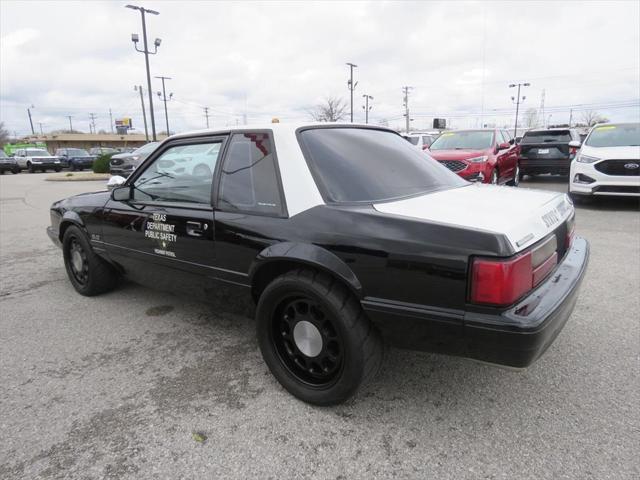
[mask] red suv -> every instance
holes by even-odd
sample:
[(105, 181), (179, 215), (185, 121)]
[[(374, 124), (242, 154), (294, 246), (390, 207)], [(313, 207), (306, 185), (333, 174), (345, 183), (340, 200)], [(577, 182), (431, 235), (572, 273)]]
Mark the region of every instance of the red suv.
[(466, 180), (486, 183), (518, 185), (520, 179), (518, 162), (519, 148), (506, 130), (498, 129), (478, 129), (474, 130), (461, 130), (444, 132), (429, 146), (429, 155)]

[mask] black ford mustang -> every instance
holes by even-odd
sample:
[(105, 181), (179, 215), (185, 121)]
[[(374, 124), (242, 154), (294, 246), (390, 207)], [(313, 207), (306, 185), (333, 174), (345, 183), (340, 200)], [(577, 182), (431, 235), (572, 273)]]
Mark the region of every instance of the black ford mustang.
[[(245, 294), (256, 302), (257, 333), (262, 355), (274, 375), (289, 392), (308, 402), (328, 405), (346, 400), (381, 364), (383, 338), (398, 346), (457, 355), (514, 367), (527, 367), (553, 342), (573, 310), (588, 260), (588, 242), (573, 235), (574, 209), (566, 194), (484, 185), (472, 185), (418, 151), (392, 130), (368, 126), (271, 124), (262, 128), (240, 128), (176, 135), (163, 142), (128, 179), (111, 179), (120, 184), (112, 190), (75, 196), (52, 204), (49, 236), (62, 248), (69, 279), (79, 294), (94, 295), (113, 289), (122, 275), (153, 287), (185, 292), (196, 299), (220, 298), (220, 292)], [(180, 172), (166, 165), (182, 165)]]

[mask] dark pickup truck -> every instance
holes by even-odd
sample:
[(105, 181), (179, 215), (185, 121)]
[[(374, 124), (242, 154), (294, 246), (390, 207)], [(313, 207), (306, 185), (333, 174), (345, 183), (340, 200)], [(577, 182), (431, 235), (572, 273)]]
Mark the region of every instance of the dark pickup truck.
[(551, 129), (531, 130), (525, 133), (520, 143), (520, 149), (519, 164), (521, 177), (528, 175), (545, 174), (545, 173), (565, 175), (569, 174), (570, 165), (580, 146), (580, 136), (576, 130), (567, 128), (555, 128)]

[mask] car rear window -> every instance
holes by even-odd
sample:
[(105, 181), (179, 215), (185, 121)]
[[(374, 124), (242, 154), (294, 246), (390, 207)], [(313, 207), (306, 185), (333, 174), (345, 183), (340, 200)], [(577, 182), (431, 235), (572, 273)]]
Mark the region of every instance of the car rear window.
[(549, 143), (553, 142), (556, 143), (567, 143), (572, 140), (570, 130), (555, 130), (553, 131), (546, 131), (526, 132), (521, 140), (521, 144), (530, 144)]
[(300, 132), (301, 145), (313, 174), (328, 202), (377, 202), (466, 185), (467, 183), (455, 174), (412, 146), (399, 135), (389, 131), (363, 128), (338, 127), (308, 129)]

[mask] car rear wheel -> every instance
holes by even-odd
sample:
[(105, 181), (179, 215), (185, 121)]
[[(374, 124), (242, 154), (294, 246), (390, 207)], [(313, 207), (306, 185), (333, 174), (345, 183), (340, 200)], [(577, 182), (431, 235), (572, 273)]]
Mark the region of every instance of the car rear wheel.
[(17, 174), (21, 171), (19, 167), (16, 167), (11, 170), (13, 174)]
[(93, 251), (89, 242), (84, 233), (77, 226), (69, 226), (65, 232), (63, 238), (63, 254), (66, 271), (71, 282), (76, 291), (85, 296), (92, 296), (107, 292), (116, 287), (118, 275), (114, 268)]
[(516, 164), (516, 166), (513, 179), (509, 182), (509, 185), (518, 187), (517, 186), (519, 185), (521, 177), (519, 164)]
[(70, 170), (72, 171), (76, 171), (76, 167), (74, 163), (72, 161), (69, 165)]
[(59, 172), (61, 171), (61, 167), (55, 167), (54, 170), (55, 172)]
[(283, 274), (268, 285), (260, 297), (256, 313), (258, 342), (264, 359), (272, 373), (284, 388), (301, 400), (318, 405), (329, 405), (341, 403), (353, 395), (362, 384), (374, 376), (382, 362), (383, 347), (379, 333), (366, 317), (359, 303), (344, 285), (327, 275), (304, 269), (300, 269)]

